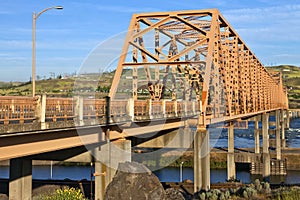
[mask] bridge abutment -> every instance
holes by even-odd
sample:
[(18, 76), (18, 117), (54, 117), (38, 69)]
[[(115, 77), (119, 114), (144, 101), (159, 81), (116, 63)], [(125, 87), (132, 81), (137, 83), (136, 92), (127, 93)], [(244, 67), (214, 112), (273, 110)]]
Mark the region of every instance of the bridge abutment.
[(31, 200), (32, 198), (32, 160), (28, 160), (21, 158), (15, 158), (17, 159), (12, 159), (10, 160), (9, 191), (9, 200)]

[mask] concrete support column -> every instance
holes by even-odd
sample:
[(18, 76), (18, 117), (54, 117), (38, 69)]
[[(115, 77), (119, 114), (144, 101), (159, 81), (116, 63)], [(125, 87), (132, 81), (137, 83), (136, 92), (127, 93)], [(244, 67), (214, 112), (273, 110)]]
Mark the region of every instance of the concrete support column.
[(278, 110), (275, 111), (276, 128), (276, 158), (277, 160), (281, 160), (281, 145), (280, 130), (280, 115), (279, 117), (280, 111)]
[(95, 199), (97, 200), (101, 200), (103, 199), (105, 190), (108, 185), (112, 180), (117, 170), (119, 163), (130, 162), (131, 162), (131, 140), (120, 139), (113, 142), (110, 142), (106, 144), (101, 146), (101, 151), (98, 152), (98, 154), (97, 158), (101, 159), (101, 164), (98, 160), (95, 164)]
[(234, 155), (234, 124), (233, 122), (229, 122), (228, 133), (228, 145), (227, 162), (227, 179), (230, 180), (235, 180), (236, 178), (236, 169)]
[(103, 200), (104, 198), (105, 190), (106, 186), (105, 182), (106, 170), (106, 166), (100, 162), (98, 161), (96, 161), (95, 164), (95, 175), (94, 173), (95, 179), (95, 200)]
[(201, 190), (202, 184), (202, 174), (201, 167), (202, 169), (201, 160), (201, 140), (202, 140), (200, 131), (196, 131), (195, 133), (194, 140), (194, 193), (198, 192)]
[(196, 131), (194, 141), (194, 192), (199, 192), (200, 190), (204, 190), (208, 191), (210, 188), (210, 152), (209, 135), (209, 131), (204, 129), (202, 129)]
[(32, 162), (31, 160), (27, 160), (20, 158), (16, 158), (18, 159), (11, 159), (10, 162), (10, 167), (9, 188), (9, 200), (31, 200), (32, 196)]
[(289, 110), (286, 110), (286, 124), (285, 125), (286, 129), (289, 129), (290, 127), (290, 115)]
[(285, 124), (285, 128), (288, 129), (290, 128), (290, 111), (289, 110), (285, 110), (286, 117)]
[(208, 191), (209, 189), (210, 191), (210, 150), (209, 131), (207, 130), (203, 132), (201, 132), (202, 136), (202, 141), (203, 139), (201, 151), (202, 159), (201, 163), (202, 167), (202, 190)]
[(260, 153), (260, 141), (259, 126), (259, 116), (256, 116), (255, 119), (254, 123), (255, 127), (254, 131), (255, 143), (255, 153), (258, 154)]
[(268, 113), (264, 113), (263, 115), (262, 113), (262, 128), (263, 146), (263, 178), (267, 181), (269, 180), (270, 176), (270, 162), (269, 145), (269, 137), (268, 133), (269, 129), (269, 115)]
[(280, 120), (281, 132), (280, 130), (281, 134), (282, 146), (284, 148), (286, 147), (285, 138), (285, 129), (284, 110), (280, 110)]

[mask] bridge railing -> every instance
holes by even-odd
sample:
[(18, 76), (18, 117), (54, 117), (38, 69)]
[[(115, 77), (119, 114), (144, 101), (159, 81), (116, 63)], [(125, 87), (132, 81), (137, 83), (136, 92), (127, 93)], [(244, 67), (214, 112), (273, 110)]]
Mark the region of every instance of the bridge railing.
[(36, 122), (41, 122), (41, 123), (77, 120), (81, 121), (93, 119), (103, 119), (94, 122), (97, 123), (105, 123), (105, 119), (107, 114), (109, 104), (109, 114), (110, 122), (119, 122), (131, 120), (135, 121), (155, 119), (194, 116), (198, 114), (199, 106), (198, 102), (188, 101), (179, 101), (163, 100), (159, 101), (145, 100), (113, 100), (108, 103), (106, 99), (92, 99), (80, 97), (68, 98), (55, 98), (43, 96), (39, 97), (0, 97), (0, 124), (20, 124)]
[(46, 101), (46, 106), (45, 116), (46, 120), (50, 120), (54, 122), (58, 120), (64, 120), (73, 119), (74, 115), (74, 102), (72, 98), (47, 98)]
[(105, 99), (85, 99), (83, 102), (83, 116), (88, 119), (93, 118), (104, 118), (106, 113), (106, 103)]
[(0, 122), (5, 124), (14, 123), (23, 123), (25, 122), (34, 120), (36, 115), (36, 109), (38, 98), (28, 97), (17, 97), (5, 96), (1, 96), (0, 99)]

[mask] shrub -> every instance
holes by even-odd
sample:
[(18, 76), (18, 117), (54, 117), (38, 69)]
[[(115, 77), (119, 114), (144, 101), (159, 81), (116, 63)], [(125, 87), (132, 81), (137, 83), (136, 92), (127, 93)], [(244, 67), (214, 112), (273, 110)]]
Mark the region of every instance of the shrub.
[(255, 189), (259, 192), (263, 191), (262, 190), (262, 186), (259, 179), (256, 179), (254, 185), (255, 185)]
[(265, 184), (265, 192), (268, 194), (272, 193), (271, 192), (270, 184), (267, 182)]
[(199, 194), (200, 200), (205, 200), (206, 198), (206, 197), (205, 193), (202, 193), (200, 195)]
[(87, 199), (83, 197), (83, 195), (79, 189), (71, 188), (66, 187), (66, 188), (61, 189), (57, 189), (52, 195), (43, 197), (42, 196), (41, 200), (87, 200)]

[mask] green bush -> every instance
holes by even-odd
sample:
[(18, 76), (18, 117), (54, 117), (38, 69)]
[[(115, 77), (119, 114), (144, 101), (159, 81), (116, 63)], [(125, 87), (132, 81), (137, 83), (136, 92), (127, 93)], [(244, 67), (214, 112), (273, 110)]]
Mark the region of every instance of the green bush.
[(83, 195), (79, 189), (71, 188), (66, 187), (66, 188), (61, 189), (57, 189), (53, 194), (49, 196), (45, 196), (40, 199), (42, 200), (87, 200), (87, 199), (83, 197)]
[(274, 196), (274, 199), (283, 200), (300, 200), (300, 188), (299, 188), (293, 187), (295, 188), (282, 188), (279, 190), (277, 192)]

